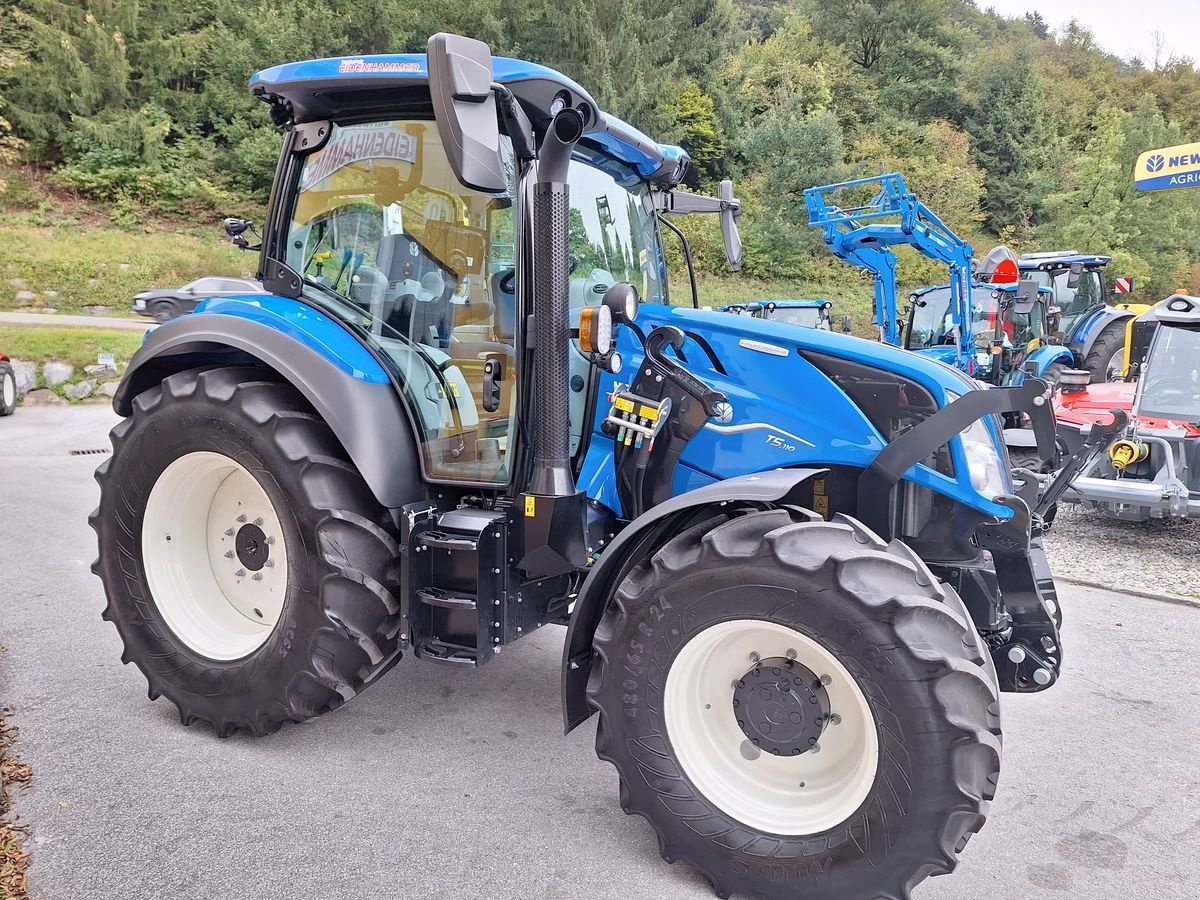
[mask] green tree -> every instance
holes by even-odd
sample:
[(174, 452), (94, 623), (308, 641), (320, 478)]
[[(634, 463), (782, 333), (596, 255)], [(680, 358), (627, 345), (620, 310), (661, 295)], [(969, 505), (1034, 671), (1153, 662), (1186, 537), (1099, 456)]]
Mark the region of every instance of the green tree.
[(1027, 45), (1018, 44), (1010, 48), (998, 48), (983, 59), (975, 79), (974, 94), (965, 117), (965, 127), (972, 140), (976, 159), (986, 174), (984, 205), (988, 225), (995, 233), (1006, 225), (1037, 219), (1042, 199), (1052, 182), (1048, 163), (1051, 157), (1053, 135), (1044, 105), (1041, 81), (1033, 67), (1033, 52)]

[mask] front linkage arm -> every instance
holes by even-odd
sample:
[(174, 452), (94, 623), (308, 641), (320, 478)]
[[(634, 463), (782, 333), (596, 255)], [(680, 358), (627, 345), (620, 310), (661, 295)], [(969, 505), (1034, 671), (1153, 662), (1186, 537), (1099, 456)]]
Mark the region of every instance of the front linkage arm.
[[(1049, 505), (1032, 510), (1020, 496), (1006, 495), (992, 499), (1013, 511), (1011, 518), (993, 518), (979, 524), (974, 533), (977, 546), (991, 554), (1000, 603), (1009, 623), (1007, 628), (986, 634), (1003, 692), (1036, 692), (1050, 687), (1057, 679), (1063, 659), (1058, 631), (1061, 619), (1056, 592), (1041, 543), (1042, 513)], [(1045, 382), (1031, 378), (1019, 386), (971, 391), (890, 443), (859, 478), (859, 516), (880, 534), (890, 535), (890, 494), (905, 472), (986, 414), (1023, 413), (1030, 418), (1040, 457), (1050, 462), (1055, 455), (1055, 420), (1048, 401), (1049, 390)], [(1051, 487), (1057, 497), (1066, 486), (1057, 480)]]

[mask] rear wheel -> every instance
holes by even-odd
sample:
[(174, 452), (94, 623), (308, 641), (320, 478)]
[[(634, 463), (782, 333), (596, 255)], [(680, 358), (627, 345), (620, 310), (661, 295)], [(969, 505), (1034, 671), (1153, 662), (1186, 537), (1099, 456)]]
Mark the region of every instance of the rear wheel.
[(162, 694), (175, 703), (185, 724), (203, 719), (223, 735), (240, 730), (261, 734), (334, 708), (355, 695), (399, 658), (400, 615), (397, 600), (397, 547), (386, 511), (379, 505), (333, 435), (296, 390), (260, 369), (221, 368), (175, 374), (135, 399), (133, 413), (112, 431), (113, 455), (97, 472), (102, 501), (91, 519), (101, 551), (94, 569), (104, 582), (108, 603), (103, 616), (115, 624), (125, 645), (123, 661), (136, 663), (148, 680), (151, 700)]
[(1126, 339), (1125, 321), (1110, 323), (1097, 338), (1084, 360), (1082, 367), (1091, 373), (1093, 382), (1104, 382), (1116, 380), (1124, 366), (1124, 354)]
[(685, 859), (705, 873), (720, 896), (740, 893), (767, 898), (905, 898), (926, 876), (951, 871), (970, 836), (982, 826), (998, 779), (1001, 751), (998, 692), (993, 668), (956, 593), (938, 585), (924, 565), (902, 544), (886, 545), (853, 520), (798, 521), (788, 512), (774, 510), (702, 524), (672, 540), (624, 581), (595, 636), (597, 663), (589, 683), (589, 700), (600, 712), (596, 748), (620, 773), (622, 806), (651, 821), (666, 860)]
[(0, 417), (12, 415), (16, 407), (17, 395), (15, 374), (11, 365), (6, 360), (0, 363)]

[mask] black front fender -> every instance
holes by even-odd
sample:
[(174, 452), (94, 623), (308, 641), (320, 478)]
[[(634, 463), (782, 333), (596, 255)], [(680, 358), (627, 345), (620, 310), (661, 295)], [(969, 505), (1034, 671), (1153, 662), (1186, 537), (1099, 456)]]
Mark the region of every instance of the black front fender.
[(132, 359), (113, 400), (114, 410), (123, 417), (131, 414), (133, 398), (175, 372), (202, 366), (260, 364), (270, 368), (298, 389), (330, 427), (380, 503), (393, 510), (424, 496), (417, 442), (400, 398), (390, 383), (367, 382), (354, 377), (308, 345), (270, 325), (237, 316), (214, 314), (193, 314), (168, 323), (154, 331)]
[(632, 568), (646, 558), (687, 524), (731, 502), (752, 505), (774, 505), (794, 502), (799, 486), (809, 479), (827, 474), (828, 470), (798, 468), (777, 470), (727, 479), (671, 498), (649, 510), (626, 526), (590, 570), (578, 594), (569, 625), (564, 650), (561, 685), (565, 731), (570, 731), (591, 715), (585, 694), (591, 667), (593, 635), (614, 592)]

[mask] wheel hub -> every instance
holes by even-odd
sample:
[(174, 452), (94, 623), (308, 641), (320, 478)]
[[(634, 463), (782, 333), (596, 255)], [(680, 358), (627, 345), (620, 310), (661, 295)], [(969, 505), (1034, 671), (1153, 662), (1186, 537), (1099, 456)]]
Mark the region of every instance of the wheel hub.
[(818, 742), (831, 715), (829, 697), (821, 678), (796, 661), (781, 656), (759, 661), (735, 683), (732, 702), (738, 725), (753, 745), (777, 756), (794, 756), (818, 750)]
[(270, 550), (265, 533), (257, 524), (247, 523), (238, 530), (235, 537), (235, 550), (238, 560), (247, 570), (258, 571), (262, 569), (269, 558)]

